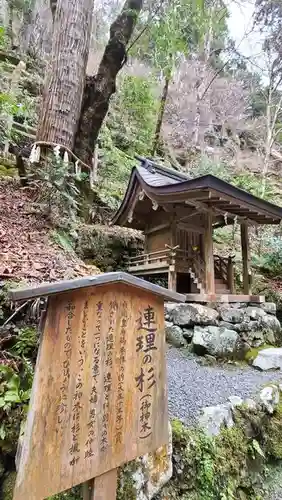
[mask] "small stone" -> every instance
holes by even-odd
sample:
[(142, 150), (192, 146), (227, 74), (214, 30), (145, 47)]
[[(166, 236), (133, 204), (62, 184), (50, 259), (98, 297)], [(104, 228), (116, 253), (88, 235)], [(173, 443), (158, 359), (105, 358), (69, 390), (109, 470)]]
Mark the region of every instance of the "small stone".
[(234, 324), (243, 322), (245, 316), (244, 314), (244, 310), (242, 309), (238, 309), (228, 308), (230, 309), (225, 309), (221, 311), (221, 316), (222, 320)]
[(248, 408), (252, 410), (256, 410), (257, 406), (256, 402), (252, 399), (251, 398), (247, 398), (244, 402), (244, 403), (247, 407)]
[(205, 358), (207, 362), (207, 366), (216, 366), (217, 362), (216, 358), (214, 356), (207, 354), (206, 353)]
[(174, 346), (179, 348), (184, 346), (186, 345), (186, 341), (183, 336), (182, 329), (178, 326), (170, 322), (165, 322), (165, 329), (166, 341), (170, 344)]
[(242, 405), (244, 401), (243, 400), (241, 397), (237, 396), (230, 396), (228, 399), (232, 406), (233, 407)]
[(253, 362), (253, 366), (263, 371), (269, 370), (273, 370), (282, 369), (282, 348), (277, 348), (273, 347), (273, 348), (264, 349), (259, 352), (257, 356)]
[(277, 309), (277, 307), (275, 303), (269, 302), (261, 303), (261, 304), (260, 308), (268, 314), (276, 315)]
[(204, 306), (200, 304), (177, 304), (171, 313), (171, 320), (175, 325), (182, 326), (207, 325), (216, 325), (219, 315), (217, 311), (211, 308)]
[(234, 423), (231, 409), (230, 405), (220, 405), (216, 406), (207, 407), (202, 410), (202, 415), (199, 417), (198, 422), (199, 426), (205, 431), (207, 435), (212, 436), (217, 436), (220, 432), (222, 426), (229, 428), (233, 427)]
[(275, 385), (271, 385), (266, 387), (260, 392), (260, 399), (263, 405), (270, 414), (273, 414), (276, 407), (279, 403), (279, 388)]

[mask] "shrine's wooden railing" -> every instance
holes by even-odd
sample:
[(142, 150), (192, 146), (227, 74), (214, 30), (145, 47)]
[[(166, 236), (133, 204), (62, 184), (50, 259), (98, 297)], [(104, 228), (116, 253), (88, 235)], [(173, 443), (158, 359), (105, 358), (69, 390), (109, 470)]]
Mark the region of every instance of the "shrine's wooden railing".
[(167, 248), (162, 250), (137, 255), (128, 259), (128, 271), (131, 272), (142, 270), (146, 271), (147, 270), (166, 268), (169, 266), (171, 255), (171, 250)]
[(187, 272), (193, 273), (192, 279), (203, 289), (205, 288), (205, 262), (198, 253), (177, 248), (167, 248), (153, 252), (140, 254), (128, 259), (128, 271), (134, 273), (150, 271), (155, 271), (153, 272), (161, 271), (166, 272), (171, 265), (175, 266), (175, 270), (179, 272)]
[(230, 290), (230, 293), (234, 293), (234, 261), (232, 255), (227, 258), (222, 257), (218, 255), (214, 255), (214, 261), (215, 277), (221, 278), (227, 285), (229, 290)]

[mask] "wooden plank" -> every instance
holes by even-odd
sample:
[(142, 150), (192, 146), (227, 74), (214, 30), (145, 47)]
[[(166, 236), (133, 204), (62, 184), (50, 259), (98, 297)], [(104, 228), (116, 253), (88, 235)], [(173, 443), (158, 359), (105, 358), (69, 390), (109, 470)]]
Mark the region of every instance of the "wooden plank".
[(206, 214), (205, 219), (206, 225), (205, 223), (204, 246), (204, 255), (206, 278), (206, 290), (207, 294), (215, 294), (214, 266), (213, 243), (213, 226), (212, 228), (213, 220), (213, 215), (211, 212)]
[(117, 469), (112, 469), (112, 470), (100, 476), (95, 478), (94, 485), (93, 495), (90, 500), (116, 500), (117, 486)]
[(95, 286), (68, 291), (49, 298), (46, 320), (37, 362), (30, 405), (20, 457), (16, 484), (13, 500), (41, 500), (101, 475), (123, 464), (158, 448), (168, 442), (168, 424), (163, 298), (143, 289), (121, 283), (109, 283), (102, 286)]
[(150, 264), (149, 264), (131, 265), (128, 268), (129, 272), (135, 273), (133, 272), (138, 271), (147, 271), (160, 269), (158, 270), (167, 269), (168, 269), (169, 265), (169, 263), (168, 262), (164, 262), (156, 263), (158, 262)]
[(228, 273), (227, 271), (228, 278), (227, 283), (228, 281), (228, 286), (232, 295), (235, 293), (235, 284), (234, 269), (234, 265), (232, 257), (229, 257), (228, 260)]
[(251, 279), (250, 256), (249, 242), (248, 231), (248, 225), (246, 224), (241, 224), (241, 244), (242, 254), (243, 276), (243, 288), (244, 294), (249, 295), (251, 292)]

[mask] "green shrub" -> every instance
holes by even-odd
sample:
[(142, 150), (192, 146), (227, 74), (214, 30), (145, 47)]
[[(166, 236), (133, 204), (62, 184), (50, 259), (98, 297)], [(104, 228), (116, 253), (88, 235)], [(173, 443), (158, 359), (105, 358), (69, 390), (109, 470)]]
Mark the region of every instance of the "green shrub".
[(254, 265), (266, 274), (271, 277), (281, 276), (282, 270), (282, 239), (279, 237), (273, 237), (266, 238), (263, 242), (263, 247), (262, 251), (260, 255), (253, 255), (253, 261)]

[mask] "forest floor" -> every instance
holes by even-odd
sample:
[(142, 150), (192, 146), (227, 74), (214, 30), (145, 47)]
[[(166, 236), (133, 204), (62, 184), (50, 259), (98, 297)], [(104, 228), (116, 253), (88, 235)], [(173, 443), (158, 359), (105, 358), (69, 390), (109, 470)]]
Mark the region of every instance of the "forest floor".
[(51, 281), (74, 278), (80, 276), (100, 273), (96, 267), (86, 265), (75, 253), (61, 248), (52, 237), (55, 232), (53, 227), (47, 220), (35, 201), (35, 192), (28, 188), (21, 188), (17, 180), (10, 179), (1, 179), (0, 188), (0, 279), (24, 280), (28, 283), (39, 283), (43, 281)]

